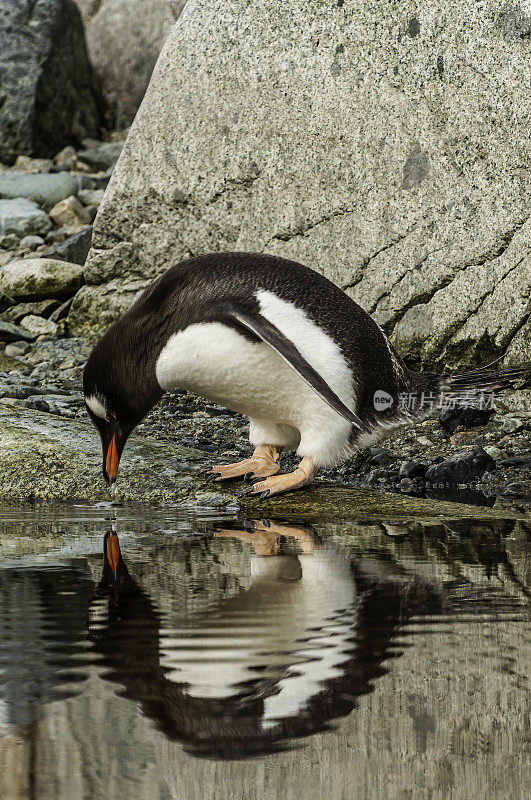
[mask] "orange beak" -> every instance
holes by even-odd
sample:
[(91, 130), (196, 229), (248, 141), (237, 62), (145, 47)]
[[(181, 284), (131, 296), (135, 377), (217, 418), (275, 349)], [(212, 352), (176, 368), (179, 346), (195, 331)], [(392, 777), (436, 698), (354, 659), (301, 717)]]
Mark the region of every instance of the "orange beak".
[(115, 482), (117, 475), (119, 462), (119, 458), (115, 435), (114, 434), (107, 450), (106, 463), (106, 471), (109, 482), (111, 484)]
[(116, 582), (117, 576), (117, 567), (121, 556), (118, 536), (114, 533), (109, 535), (107, 542), (107, 558), (113, 572)]

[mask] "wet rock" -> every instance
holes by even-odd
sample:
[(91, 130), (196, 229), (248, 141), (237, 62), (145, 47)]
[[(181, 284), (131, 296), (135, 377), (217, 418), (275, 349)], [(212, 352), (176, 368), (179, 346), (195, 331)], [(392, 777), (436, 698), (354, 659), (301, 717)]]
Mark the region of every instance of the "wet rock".
[(77, 195), (78, 189), (78, 182), (74, 177), (66, 173), (46, 174), (29, 174), (17, 171), (0, 174), (0, 197), (8, 199), (22, 197), (33, 200), (48, 209), (64, 199), (72, 195)]
[(429, 465), (421, 462), (403, 461), (400, 466), (399, 473), (399, 477), (412, 479), (418, 477), (423, 478), (426, 474)]
[(72, 195), (53, 206), (49, 213), (52, 220), (59, 226), (78, 226), (90, 224), (92, 220), (90, 215), (78, 199)]
[(504, 419), (502, 423), (502, 432), (506, 434), (514, 433), (520, 430), (525, 427), (526, 423), (524, 420), (517, 417), (513, 417), (509, 416)]
[(438, 464), (432, 465), (427, 471), (425, 475), (426, 480), (432, 483), (442, 483), (457, 484), (466, 483), (474, 479), (480, 478), (486, 471), (495, 471), (495, 460), (481, 447), (476, 447), (469, 451), (459, 453), (445, 460)]
[(52, 297), (64, 297), (76, 291), (83, 284), (83, 271), (80, 265), (58, 260), (46, 258), (33, 258), (21, 260), (13, 260), (6, 265), (0, 274), (0, 289), (9, 296), (31, 300)]
[(19, 154), (51, 157), (72, 140), (87, 135), (97, 135), (102, 118), (103, 105), (97, 90), (91, 66), (87, 54), (81, 17), (73, 0), (34, 0), (28, 3), (17, 0), (2, 0), (0, 19), (0, 84), (2, 88), (2, 101), (0, 105), (0, 161), (11, 164)]
[(470, 408), (461, 408), (449, 409), (440, 414), (439, 419), (441, 426), (446, 432), (451, 434), (460, 427), (467, 429), (486, 425), (494, 413), (494, 409), (489, 408), (483, 409), (468, 407)]
[(19, 304), (12, 307), (7, 311), (3, 313), (3, 318), (10, 322), (19, 323), (22, 318), (32, 314), (40, 316), (47, 317), (59, 306), (59, 301), (52, 299), (46, 299), (36, 302)]
[(19, 248), (29, 251), (35, 251), (39, 247), (44, 244), (44, 240), (42, 237), (34, 235), (29, 235), (20, 240)]
[(31, 341), (36, 338), (36, 334), (32, 333), (26, 329), (14, 324), (0, 319), (0, 341), (9, 342), (14, 342), (22, 339)]
[(46, 335), (57, 336), (59, 329), (58, 325), (52, 321), (36, 315), (28, 315), (21, 320), (20, 325), (23, 328), (37, 335)]
[(66, 261), (80, 265), (84, 265), (90, 246), (92, 238), (92, 225), (69, 237), (43, 254), (44, 258)]
[(29, 234), (44, 234), (48, 232), (53, 225), (48, 215), (34, 202), (24, 198), (16, 198), (14, 199), (0, 199), (0, 234), (7, 233), (12, 233), (21, 238)]

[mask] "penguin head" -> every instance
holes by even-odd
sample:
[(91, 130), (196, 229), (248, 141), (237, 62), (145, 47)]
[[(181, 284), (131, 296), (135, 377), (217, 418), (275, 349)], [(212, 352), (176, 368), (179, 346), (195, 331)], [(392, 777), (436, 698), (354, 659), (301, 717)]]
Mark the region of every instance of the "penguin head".
[(89, 416), (99, 432), (102, 444), (103, 464), (102, 468), (104, 477), (108, 484), (112, 485), (116, 480), (120, 458), (129, 435), (134, 427), (129, 414), (121, 412), (111, 400), (95, 387), (94, 391), (85, 391), (85, 403)]
[(100, 341), (91, 353), (83, 374), (83, 388), (86, 407), (90, 417), (99, 432), (102, 444), (103, 466), (103, 475), (108, 484), (112, 485), (116, 480), (120, 459), (127, 440), (130, 434), (161, 396), (162, 392), (154, 377), (145, 359), (140, 358), (135, 361), (130, 357), (130, 351), (123, 347), (124, 341), (108, 335), (110, 330)]

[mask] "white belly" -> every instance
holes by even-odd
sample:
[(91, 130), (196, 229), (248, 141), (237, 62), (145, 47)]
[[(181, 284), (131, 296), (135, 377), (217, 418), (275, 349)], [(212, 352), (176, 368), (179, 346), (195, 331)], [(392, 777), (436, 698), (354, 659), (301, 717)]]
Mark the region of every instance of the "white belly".
[[(220, 322), (193, 324), (171, 337), (159, 357), (156, 367), (157, 380), (163, 390), (186, 389), (258, 421), (290, 426), (300, 432), (301, 443), (298, 453), (315, 457), (320, 465), (336, 463), (345, 449), (351, 429), (350, 424), (324, 402), (316, 393), (268, 344), (249, 340), (234, 329)], [(351, 373), (337, 345), (301, 311), (268, 293), (266, 300), (273, 296), (272, 310), (264, 303), (261, 312), (291, 339), (305, 358), (350, 409), (354, 404)]]

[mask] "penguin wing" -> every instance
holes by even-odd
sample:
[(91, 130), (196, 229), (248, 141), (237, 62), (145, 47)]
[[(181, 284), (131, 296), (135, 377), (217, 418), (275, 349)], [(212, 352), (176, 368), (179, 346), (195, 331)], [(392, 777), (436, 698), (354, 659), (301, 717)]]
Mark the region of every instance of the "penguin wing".
[(240, 305), (231, 303), (224, 306), (223, 311), (226, 316), (237, 322), (270, 346), (278, 353), (291, 368), (295, 370), (306, 383), (333, 409), (362, 432), (367, 431), (367, 426), (346, 406), (318, 373), (308, 362), (289, 338), (284, 335), (276, 326), (260, 314), (252, 311)]

